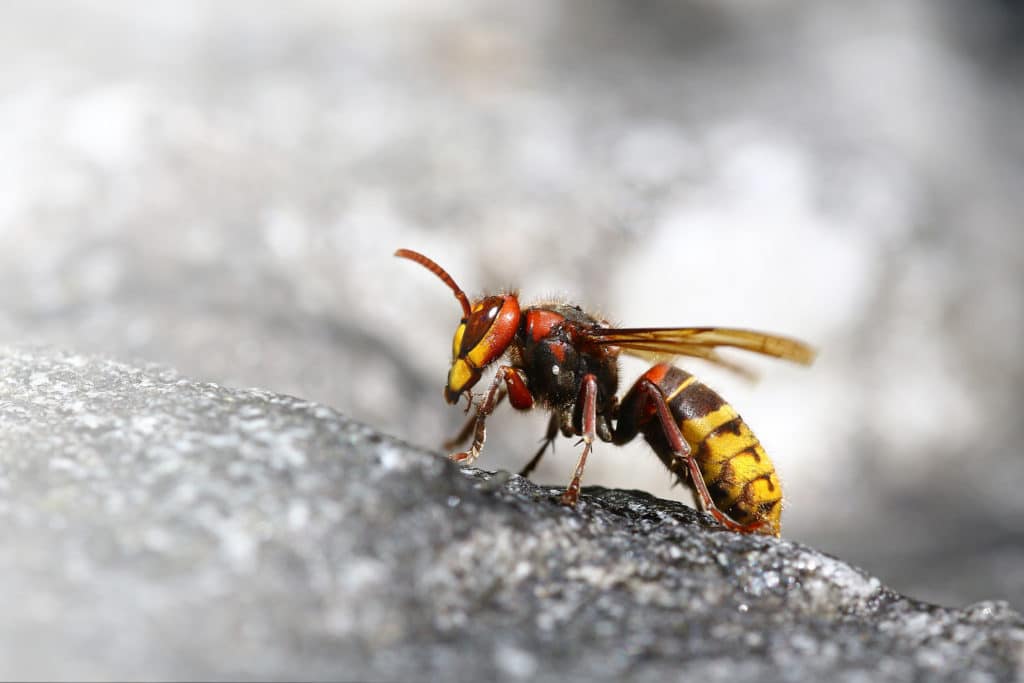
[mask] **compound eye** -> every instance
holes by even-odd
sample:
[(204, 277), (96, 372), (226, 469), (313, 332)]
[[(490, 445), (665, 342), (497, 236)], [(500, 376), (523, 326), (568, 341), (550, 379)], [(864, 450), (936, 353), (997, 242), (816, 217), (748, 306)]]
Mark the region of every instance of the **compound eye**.
[(484, 368), (502, 356), (513, 342), (521, 317), (518, 301), (515, 295), (502, 295), (484, 298), (473, 306), (468, 320), (457, 330), (454, 345), (457, 349), (453, 360), (465, 359), (473, 368)]
[(482, 342), (496, 320), (504, 302), (503, 297), (493, 296), (484, 299), (476, 303), (469, 318), (466, 322), (464, 330), (458, 345), (456, 357), (464, 357)]
[(462, 320), (457, 328), (453, 338), (452, 347), (452, 355), (453, 359), (457, 359), (460, 357), (462, 342), (466, 329), (466, 320)]

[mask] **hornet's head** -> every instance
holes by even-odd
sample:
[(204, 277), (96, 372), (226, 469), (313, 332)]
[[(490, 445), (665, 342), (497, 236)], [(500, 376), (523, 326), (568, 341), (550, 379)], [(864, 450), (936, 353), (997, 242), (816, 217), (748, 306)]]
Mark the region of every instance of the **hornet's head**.
[(517, 297), (513, 294), (487, 296), (471, 304), (465, 294), (446, 271), (426, 256), (412, 250), (400, 249), (394, 255), (415, 261), (432, 272), (453, 291), (462, 308), (463, 315), (453, 338), (452, 363), (444, 393), (447, 403), (455, 404), (461, 394), (468, 393), (480, 378), (484, 369), (501, 357), (513, 341), (520, 319), (520, 309)]

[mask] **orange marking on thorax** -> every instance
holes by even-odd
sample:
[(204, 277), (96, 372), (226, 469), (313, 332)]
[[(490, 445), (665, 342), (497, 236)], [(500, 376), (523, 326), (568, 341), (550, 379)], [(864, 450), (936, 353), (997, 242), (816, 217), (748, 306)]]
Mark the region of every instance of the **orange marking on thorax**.
[(527, 312), (527, 321), (526, 326), (527, 334), (536, 342), (538, 342), (550, 334), (552, 327), (565, 321), (565, 317), (558, 313), (546, 310), (532, 310)]

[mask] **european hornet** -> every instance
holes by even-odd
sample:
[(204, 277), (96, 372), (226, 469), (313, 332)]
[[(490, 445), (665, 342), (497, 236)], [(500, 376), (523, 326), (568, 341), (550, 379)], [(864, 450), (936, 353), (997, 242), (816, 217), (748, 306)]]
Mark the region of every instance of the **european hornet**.
[[(394, 255), (417, 262), (438, 277), (454, 292), (463, 312), (453, 340), (453, 357), (444, 394), (448, 403), (455, 405), (463, 394), (473, 406), (472, 388), (480, 379), (484, 369), (505, 357), (492, 382), (463, 431), (445, 446), (454, 447), (473, 436), (469, 449), (449, 456), (458, 463), (473, 464), (485, 444), (485, 420), (506, 395), (514, 409), (528, 410), (538, 403), (552, 413), (542, 445), (520, 474), (528, 477), (558, 434), (580, 437), (584, 446), (570, 483), (561, 497), (562, 504), (574, 506), (578, 501), (585, 464), (595, 439), (622, 445), (640, 433), (671, 472), (694, 491), (703, 508), (728, 530), (780, 535), (782, 490), (771, 459), (741, 417), (726, 401), (691, 374), (662, 360), (675, 356), (693, 356), (735, 370), (741, 369), (716, 353), (717, 347), (731, 347), (809, 365), (816, 352), (798, 340), (756, 331), (710, 327), (672, 328), (617, 328), (571, 304), (547, 302), (521, 309), (516, 292), (487, 296), (472, 303), (450, 275), (431, 259), (415, 251), (400, 248)], [(657, 362), (618, 400), (618, 357), (622, 352)]]

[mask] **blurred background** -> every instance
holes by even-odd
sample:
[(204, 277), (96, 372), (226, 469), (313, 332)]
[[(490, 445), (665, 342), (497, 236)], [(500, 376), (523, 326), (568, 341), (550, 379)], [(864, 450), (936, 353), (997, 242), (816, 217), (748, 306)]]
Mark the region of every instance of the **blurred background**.
[[(470, 295), (517, 287), (524, 299), (563, 296), (625, 325), (740, 325), (799, 336), (819, 346), (820, 359), (810, 370), (751, 358), (762, 379), (752, 385), (695, 362), (686, 364), (737, 407), (773, 456), (788, 495), (783, 534), (858, 564), (910, 596), (957, 606), (992, 597), (1024, 609), (1024, 352), (1024, 107), (1024, 7), (1009, 0), (887, 0), (469, 1), (139, 3), (106, 1), (6, 3), (0, 30), (0, 344), (38, 343), (173, 366), (190, 377), (236, 386), (256, 386), (320, 401), (415, 444), (436, 449), (465, 419), (441, 398), (459, 307), (443, 284), (420, 267), (390, 256), (398, 246), (421, 250), (445, 266)], [(597, 447), (584, 483), (646, 490), (689, 501), (645, 446)], [(506, 410), (493, 417), (480, 467), (518, 469), (535, 450), (547, 417)], [(533, 479), (564, 486), (577, 451), (563, 438)], [(628, 383), (645, 368), (630, 362), (622, 370)]]

